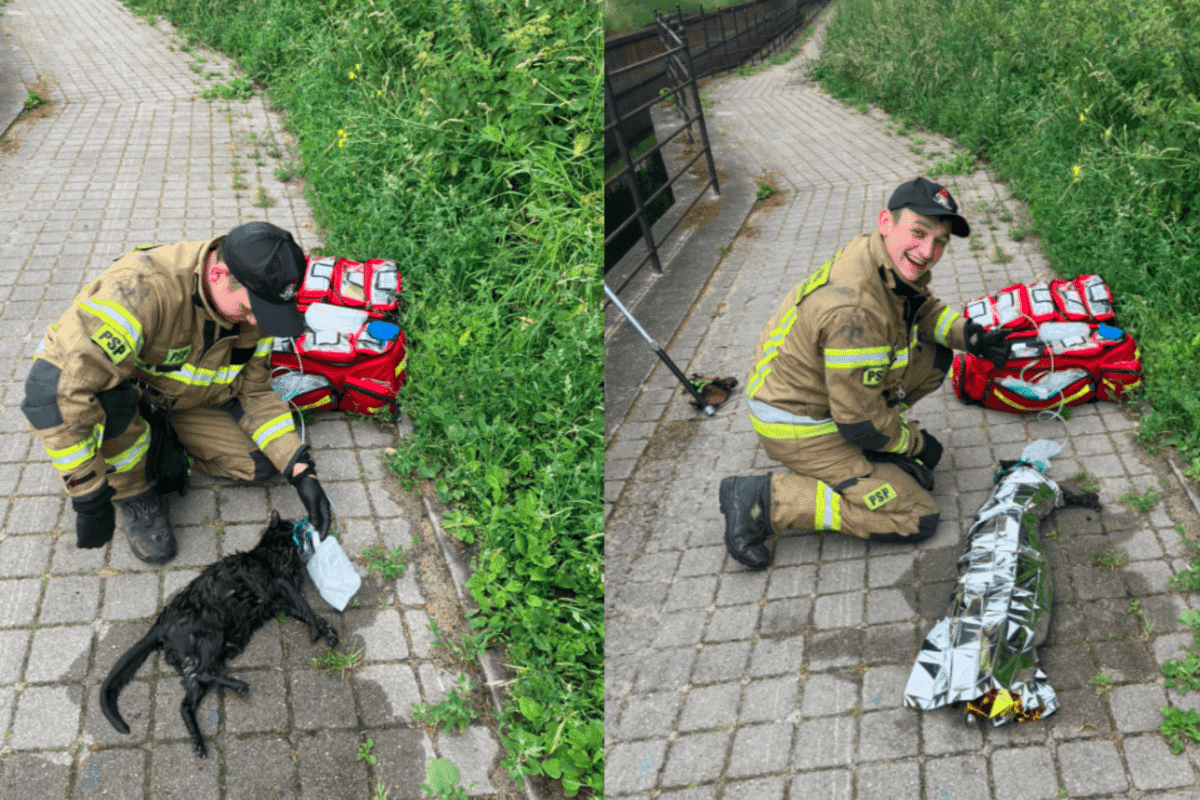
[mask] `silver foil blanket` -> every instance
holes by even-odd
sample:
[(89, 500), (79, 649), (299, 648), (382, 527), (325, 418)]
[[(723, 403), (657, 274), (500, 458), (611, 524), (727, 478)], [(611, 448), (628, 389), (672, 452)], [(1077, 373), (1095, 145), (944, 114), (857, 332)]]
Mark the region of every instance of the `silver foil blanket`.
[(1028, 445), (1017, 465), (999, 475), (992, 496), (978, 511), (967, 537), (966, 550), (958, 561), (959, 583), (946, 617), (936, 622), (923, 641), (904, 693), (904, 705), (927, 710), (962, 701), (971, 715), (999, 725), (1011, 720), (1023, 721), (1045, 717), (1058, 708), (1056, 695), (1039, 667), (1035, 648), (1044, 640), (1049, 630), (1051, 593), (1039, 536), (1040, 522), (1063, 501), (1059, 487), (1043, 473), (1059, 450), (1057, 443), (1041, 440)]

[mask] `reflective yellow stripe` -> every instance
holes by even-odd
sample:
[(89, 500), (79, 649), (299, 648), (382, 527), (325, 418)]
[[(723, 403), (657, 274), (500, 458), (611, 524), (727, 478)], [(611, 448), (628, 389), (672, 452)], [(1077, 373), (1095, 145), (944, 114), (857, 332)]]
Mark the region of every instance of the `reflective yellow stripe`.
[(148, 425), (132, 446), (116, 456), (105, 459), (106, 463), (115, 468), (115, 472), (119, 474), (131, 470), (139, 463), (149, 448), (150, 442), (150, 429)]
[[(902, 427), (901, 436), (899, 441), (895, 446), (888, 448), (886, 452), (903, 453), (907, 451), (910, 439), (910, 434), (907, 427)], [(903, 418), (900, 419), (903, 425)]]
[(398, 364), (395, 370), (395, 375), (398, 376), (406, 369), (407, 357), (405, 356)]
[(91, 435), (83, 441), (77, 444), (57, 450), (47, 447), (46, 451), (57, 469), (64, 472), (72, 470), (92, 459), (95, 455), (103, 439), (104, 424), (97, 423), (94, 427)]
[(840, 531), (841, 527), (840, 504), (840, 495), (833, 491), (832, 487), (821, 481), (817, 481), (817, 490), (814, 520), (816, 530)]
[(256, 429), (252, 437), (259, 450), (263, 449), (271, 442), (283, 435), (295, 430), (290, 411), (273, 419)]
[(135, 355), (140, 354), (140, 349), (143, 343), (142, 327), (139, 321), (118, 304), (112, 301), (103, 299), (89, 299), (80, 304), (80, 308), (106, 321), (116, 328), (118, 334), (133, 351)]
[(952, 325), (959, 317), (958, 313), (947, 307), (943, 311), (939, 317), (935, 329), (935, 339), (940, 343), (948, 346), (946, 338)]
[(896, 352), (891, 361), (889, 369), (900, 369), (906, 367), (909, 361), (909, 350), (907, 347)]
[(274, 337), (269, 337), (258, 340), (256, 348), (254, 353), (254, 357), (264, 357), (272, 351), (274, 342)]
[(326, 395), (316, 401), (310, 404), (303, 405), (298, 407), (302, 410), (310, 410), (333, 402), (333, 397)]
[(168, 372), (159, 372), (153, 373), (158, 377), (166, 377), (190, 386), (206, 387), (212, 384), (227, 385), (232, 383), (245, 365), (228, 365), (216, 370), (196, 367), (190, 364), (185, 364), (177, 370)]
[(823, 350), (826, 369), (855, 369), (873, 366), (883, 366), (888, 365), (890, 359), (891, 347), (886, 347), (841, 349), (833, 348), (827, 348)]
[(810, 425), (781, 423), (769, 423), (763, 422), (751, 415), (752, 425), (757, 432), (770, 439), (807, 439), (837, 432), (836, 423), (832, 421)]

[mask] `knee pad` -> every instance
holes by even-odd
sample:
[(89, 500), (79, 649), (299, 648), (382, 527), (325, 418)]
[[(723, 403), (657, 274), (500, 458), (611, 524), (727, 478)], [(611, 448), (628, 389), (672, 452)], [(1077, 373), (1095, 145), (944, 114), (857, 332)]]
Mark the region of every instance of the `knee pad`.
[(61, 372), (59, 368), (39, 358), (34, 364), (26, 380), (26, 394), (21, 403), (21, 410), (35, 429), (42, 430), (54, 427), (64, 422), (57, 404), (57, 388)]

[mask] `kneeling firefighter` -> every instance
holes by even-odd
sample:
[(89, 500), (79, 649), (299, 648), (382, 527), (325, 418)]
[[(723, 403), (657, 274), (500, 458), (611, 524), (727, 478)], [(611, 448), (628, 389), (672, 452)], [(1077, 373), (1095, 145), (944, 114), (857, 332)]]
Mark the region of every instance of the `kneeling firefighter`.
[(177, 553), (164, 496), (172, 491), (186, 492), (189, 462), (207, 474), (257, 482), (281, 472), (296, 488), (314, 526), (324, 535), (329, 530), (331, 511), (308, 448), (297, 435), (288, 405), (271, 390), (269, 361), (274, 336), (293, 337), (302, 334), (305, 324), (293, 298), (305, 267), (304, 254), (288, 232), (266, 222), (251, 222), (215, 239), (141, 248), (126, 254), (84, 287), (57, 323), (50, 326), (27, 379), (22, 410), (42, 441), (76, 512), (77, 546), (99, 548), (111, 539), (115, 525), (114, 501), (120, 507), (131, 550), (140, 560), (160, 565)]
[(764, 543), (773, 532), (787, 529), (833, 531), (881, 541), (918, 541), (934, 535), (940, 512), (932, 496), (933, 474), (943, 448), (933, 435), (905, 419), (905, 409), (940, 386), (952, 363), (952, 347), (1003, 364), (1011, 349), (1003, 330), (988, 332), (930, 295), (931, 270), (953, 235), (966, 238), (971, 231), (948, 190), (922, 177), (898, 186), (879, 216), (877, 231), (858, 236), (788, 294), (760, 336), (746, 391), (752, 424), (767, 455), (792, 471), (756, 477), (727, 477), (720, 484), (719, 499), (726, 521), (725, 542), (732, 557), (754, 570), (768, 567), (772, 557)]

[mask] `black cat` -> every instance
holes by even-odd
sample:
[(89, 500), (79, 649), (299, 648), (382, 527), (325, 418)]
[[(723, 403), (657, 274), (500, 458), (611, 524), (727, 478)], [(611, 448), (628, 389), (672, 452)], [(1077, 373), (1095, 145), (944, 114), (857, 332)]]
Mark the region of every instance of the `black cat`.
[(145, 637), (120, 658), (102, 685), (99, 699), (103, 713), (118, 732), (130, 733), (116, 706), (119, 693), (153, 651), (162, 647), (166, 662), (180, 674), (186, 692), (180, 711), (198, 756), (206, 757), (206, 750), (194, 712), (212, 684), (224, 685), (244, 695), (250, 690), (244, 681), (224, 677), (226, 661), (242, 653), (256, 631), (278, 611), (309, 624), (312, 642), (323, 636), (332, 648), (338, 645), (339, 635), (324, 619), (315, 615), (300, 591), (306, 571), (292, 537), (292, 524), (273, 512), (268, 526), (255, 549), (231, 555), (209, 566), (169, 602)]

